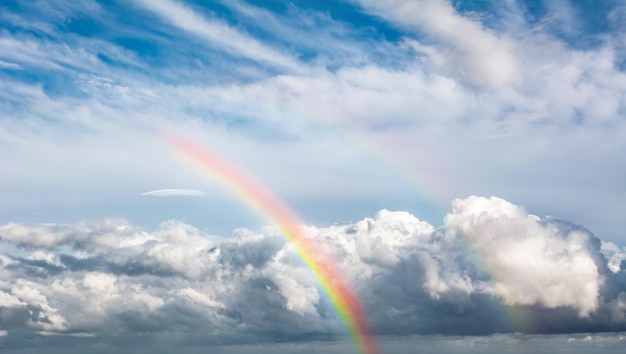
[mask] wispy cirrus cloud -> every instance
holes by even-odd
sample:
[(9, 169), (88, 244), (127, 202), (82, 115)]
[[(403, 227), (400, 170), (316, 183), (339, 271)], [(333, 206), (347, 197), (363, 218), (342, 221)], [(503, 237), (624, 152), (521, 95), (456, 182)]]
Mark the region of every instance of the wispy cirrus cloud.
[(8, 62), (1, 60), (0, 61), (0, 69), (8, 69), (21, 70), (22, 68), (19, 64)]
[[(3, 70), (0, 92), (2, 114), (0, 159), (15, 168), (2, 172), (4, 210), (22, 203), (34, 206), (67, 199), (61, 185), (101, 191), (97, 198), (111, 198), (111, 189), (130, 195), (145, 185), (191, 185), (188, 171), (177, 167), (146, 126), (169, 125), (206, 140), (292, 200), (369, 197), (370, 210), (342, 206), (340, 220), (355, 218), (344, 213), (358, 209), (357, 218), (401, 200), (406, 206), (414, 195), (388, 186), (400, 186), (392, 170), (374, 168), (368, 152), (390, 161), (422, 190), (442, 183), (438, 197), (442, 202), (469, 194), (497, 194), (582, 223), (599, 233), (606, 234), (607, 225), (618, 224), (624, 191), (620, 185), (625, 170), (620, 161), (624, 151), (623, 122), (625, 75), (614, 63), (622, 59), (611, 41), (595, 48), (574, 49), (524, 20), (523, 6), (510, 11), (521, 18), (514, 32), (508, 25), (486, 27), (479, 16), (467, 15), (446, 3), (426, 2), (414, 19), (389, 5), (363, 1), (361, 10), (381, 16), (376, 21), (362, 23), (339, 20), (336, 13), (292, 6), (290, 12), (280, 13), (257, 4), (227, 2), (231, 13), (221, 13), (211, 6), (182, 2), (152, 2), (124, 9), (137, 16), (138, 24), (123, 23), (110, 7), (95, 15), (74, 16), (73, 2), (62, 13), (72, 21), (91, 16), (101, 31), (99, 35), (84, 35), (56, 26), (48, 11), (26, 14), (8, 11), (14, 18), (12, 30), (3, 32), (0, 41), (4, 61), (47, 74), (37, 82), (19, 75), (29, 70)], [(385, 21), (402, 33), (400, 39), (388, 40), (379, 32), (364, 37), (354, 36)], [(40, 192), (25, 197), (23, 185), (49, 185), (47, 201), (38, 200)], [(294, 55), (308, 51), (332, 62), (327, 69), (315, 59)], [(365, 150), (331, 133), (336, 128), (359, 141)], [(316, 69), (304, 72), (274, 69), (292, 64)], [(261, 74), (238, 76), (241, 62)], [(602, 211), (593, 216), (577, 210), (584, 203)], [(33, 17), (48, 25), (45, 30), (25, 26)], [(601, 197), (591, 200), (571, 190), (589, 190)], [(132, 39), (134, 46), (109, 38), (110, 33)], [(371, 59), (381, 54), (381, 47), (393, 63)], [(439, 27), (431, 18), (444, 18), (451, 25)], [(317, 207), (304, 218), (315, 219), (322, 208)], [(73, 165), (91, 165), (89, 170), (77, 171)], [(509, 58), (502, 65), (489, 55)], [(511, 79), (517, 71), (524, 79), (518, 83)], [(103, 157), (98, 164), (89, 164), (94, 155)], [(144, 43), (152, 44), (153, 52), (141, 49)], [(586, 166), (575, 173), (568, 172), (572, 166)], [(315, 39), (301, 45), (310, 32)], [(73, 193), (74, 199), (89, 193)], [(317, 122), (331, 129), (318, 129)], [(545, 185), (564, 187), (541, 189)], [(32, 36), (33, 31), (47, 35)]]
[(297, 71), (303, 68), (298, 61), (289, 55), (281, 52), (250, 36), (235, 29), (219, 19), (208, 20), (189, 7), (173, 1), (161, 1), (155, 2), (142, 0), (137, 2), (168, 21), (174, 26), (207, 40), (233, 55), (242, 57), (292, 71)]
[(161, 189), (155, 190), (145, 192), (140, 195), (147, 196), (167, 197), (184, 196), (188, 196), (199, 197), (205, 195), (204, 191), (197, 190), (193, 189)]

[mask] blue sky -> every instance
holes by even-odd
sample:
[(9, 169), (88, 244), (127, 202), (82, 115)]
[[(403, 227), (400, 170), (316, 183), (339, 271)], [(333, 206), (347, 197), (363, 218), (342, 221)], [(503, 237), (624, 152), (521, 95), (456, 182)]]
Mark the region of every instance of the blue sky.
[[(476, 335), (623, 331), (626, 327), (625, 235), (623, 229), (626, 170), (626, 72), (626, 6), (620, 1), (371, 1), (134, 1), (4, 1), (0, 6), (0, 261), (0, 348), (35, 352), (51, 340), (62, 346), (77, 341), (97, 352), (119, 335), (110, 326), (126, 329), (128, 343), (140, 343), (135, 335), (160, 336), (166, 333), (202, 343), (260, 343), (284, 341), (298, 345), (307, 339), (344, 343), (318, 289), (288, 257), (291, 252), (269, 221), (212, 176), (193, 167), (170, 146), (162, 133), (175, 133), (202, 144), (268, 187), (300, 216), (312, 236), (327, 241), (330, 250), (344, 256), (337, 260), (371, 312), (373, 327), (382, 335), (414, 336), (435, 334)], [(507, 320), (507, 311), (526, 313), (526, 318), (541, 318), (530, 325)], [(68, 299), (81, 299), (79, 308), (90, 320), (74, 316)], [(267, 302), (266, 314), (248, 310), (247, 303)], [(205, 326), (212, 340), (191, 329), (196, 325)], [(124, 316), (125, 308), (143, 308), (134, 316)], [(484, 321), (491, 321), (480, 334), (471, 330)], [(497, 349), (502, 337), (488, 337)]]

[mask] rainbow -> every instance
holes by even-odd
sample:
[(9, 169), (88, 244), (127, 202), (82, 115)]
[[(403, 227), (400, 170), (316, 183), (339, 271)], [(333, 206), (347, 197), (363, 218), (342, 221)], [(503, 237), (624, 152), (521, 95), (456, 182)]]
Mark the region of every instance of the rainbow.
[[(391, 172), (415, 194), (417, 203), (412, 207), (417, 207), (420, 212), (429, 214), (431, 223), (436, 222), (448, 213), (450, 199), (443, 197), (449, 195), (451, 183), (437, 162), (438, 158), (435, 150), (423, 148), (413, 152), (408, 160), (403, 160), (402, 155), (390, 148), (391, 144), (383, 140), (376, 139), (365, 132), (361, 132), (346, 121), (329, 119), (319, 115), (314, 115), (315, 110), (295, 103), (291, 97), (276, 97), (250, 87), (243, 88), (228, 89), (227, 94), (229, 102), (236, 105), (249, 115), (256, 117), (269, 116), (282, 120), (286, 119), (292, 124), (298, 124), (300, 128), (322, 131), (329, 137), (338, 138), (353, 148), (369, 157), (371, 161), (379, 163)], [(348, 116), (351, 114), (349, 110), (343, 113)], [(423, 170), (423, 166), (428, 166), (427, 171)]]
[(372, 333), (369, 328), (362, 306), (330, 258), (326, 256), (318, 244), (303, 233), (300, 220), (290, 208), (272, 193), (244, 173), (215, 154), (186, 138), (181, 136), (167, 135), (166, 138), (177, 151), (226, 185), (242, 199), (255, 209), (269, 218), (287, 240), (292, 244), (304, 263), (308, 267), (343, 323), (359, 351), (364, 354), (377, 354), (378, 350)]

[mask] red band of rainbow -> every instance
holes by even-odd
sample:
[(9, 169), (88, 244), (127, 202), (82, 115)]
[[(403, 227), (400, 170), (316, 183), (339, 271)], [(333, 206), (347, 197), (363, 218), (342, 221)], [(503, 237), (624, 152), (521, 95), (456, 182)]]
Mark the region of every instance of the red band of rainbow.
[(341, 274), (329, 257), (325, 255), (320, 246), (312, 239), (304, 235), (299, 219), (289, 207), (265, 188), (242, 172), (215, 154), (186, 138), (179, 136), (168, 135), (167, 139), (170, 143), (179, 153), (188, 158), (203, 170), (209, 173), (226, 185), (240, 197), (257, 210), (269, 218), (287, 240), (294, 246), (295, 250), (312, 273), (348, 331), (358, 350), (364, 354), (377, 354), (378, 350), (374, 337), (368, 326), (365, 314), (359, 301), (343, 278)]

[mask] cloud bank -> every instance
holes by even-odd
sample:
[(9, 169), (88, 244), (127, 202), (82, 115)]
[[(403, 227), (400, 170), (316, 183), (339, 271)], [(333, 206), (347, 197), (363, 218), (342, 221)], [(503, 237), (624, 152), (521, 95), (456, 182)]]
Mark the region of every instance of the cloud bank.
[[(314, 339), (325, 340), (342, 336), (337, 316), (291, 246), (271, 227), (258, 232), (239, 228), (231, 238), (210, 235), (179, 221), (166, 221), (153, 233), (131, 225), (123, 219), (107, 219), (97, 222), (58, 226), (33, 226), (11, 223), (0, 226), (0, 239), (3, 245), (0, 261), (0, 329), (6, 339), (35, 334), (87, 337), (154, 335), (164, 332), (200, 337), (214, 344)], [(379, 335), (531, 333), (626, 331), (626, 268), (617, 261), (626, 258), (626, 250), (602, 241), (580, 226), (568, 222), (529, 214), (524, 208), (498, 198), (470, 197), (454, 200), (443, 225), (437, 228), (406, 212), (379, 211), (375, 216), (354, 223), (322, 227), (306, 226), (304, 230), (332, 256), (363, 303), (374, 331)]]

